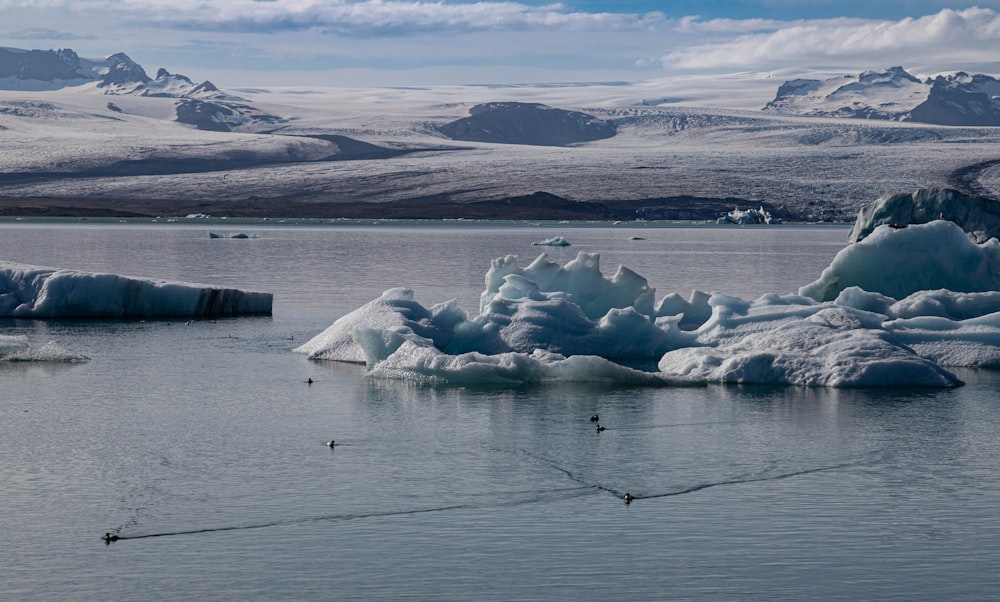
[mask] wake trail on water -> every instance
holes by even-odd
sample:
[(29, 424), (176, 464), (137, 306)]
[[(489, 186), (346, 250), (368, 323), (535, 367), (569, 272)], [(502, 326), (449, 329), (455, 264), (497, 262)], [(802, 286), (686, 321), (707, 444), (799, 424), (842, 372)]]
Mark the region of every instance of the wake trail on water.
[(121, 531), (134, 522), (127, 523), (109, 532), (115, 535), (118, 541), (223, 532), (259, 529), (323, 522), (333, 522), (374, 518), (407, 516), (467, 509), (479, 509), (516, 506), (536, 503), (552, 498), (563, 498), (591, 494), (592, 488), (586, 487), (566, 487), (536, 491), (508, 492), (508, 496), (512, 493), (517, 497), (511, 499), (479, 503), (462, 503), (422, 508), (336, 514), (307, 517), (291, 518), (244, 525), (235, 525), (128, 535), (122, 535)]
[[(706, 482), (677, 490), (659, 493), (637, 494), (629, 493), (632, 500), (664, 498), (688, 494), (715, 487), (760, 482), (775, 481), (795, 477), (853, 467), (863, 465), (857, 461), (836, 464), (780, 473), (757, 474), (750, 474), (729, 479)], [(600, 483), (587, 479), (576, 472), (543, 455), (524, 449), (516, 449), (515, 452), (529, 457), (565, 475), (570, 479), (584, 487), (613, 494), (617, 497), (623, 497), (627, 492), (614, 486)]]

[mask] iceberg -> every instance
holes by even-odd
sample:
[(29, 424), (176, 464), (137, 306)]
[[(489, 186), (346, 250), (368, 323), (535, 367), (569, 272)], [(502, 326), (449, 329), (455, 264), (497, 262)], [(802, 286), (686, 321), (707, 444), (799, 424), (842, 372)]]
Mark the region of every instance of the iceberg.
[(867, 237), (842, 249), (817, 280), (801, 288), (798, 292), (819, 301), (833, 300), (847, 288), (854, 287), (900, 299), (920, 291), (943, 289), (960, 292), (1000, 291), (1000, 242), (995, 237), (977, 245), (956, 222), (936, 220), (928, 223), (899, 228), (886, 225), (879, 226)]
[(136, 278), (113, 274), (91, 273), (0, 261), (0, 317), (25, 318), (75, 318), (118, 319), (186, 317), (203, 318), (272, 313), (272, 294), (263, 292), (255, 292), (172, 281)]
[(922, 224), (937, 220), (945, 220), (957, 224), (978, 244), (1000, 235), (1000, 203), (994, 200), (964, 195), (953, 189), (927, 188), (910, 193), (898, 193), (885, 195), (861, 210), (849, 235), (849, 242), (858, 242), (871, 234), (880, 226), (885, 225), (900, 228), (913, 224)]
[(756, 225), (774, 225), (782, 223), (780, 219), (772, 216), (773, 215), (761, 206), (757, 209), (750, 208), (745, 210), (740, 210), (738, 207), (717, 219), (717, 224)]
[(556, 236), (545, 239), (541, 241), (530, 243), (534, 246), (570, 246), (570, 242), (564, 237), (560, 236)]
[[(845, 387), (904, 386), (954, 387), (963, 383), (942, 366), (1000, 365), (1000, 314), (995, 314), (1000, 292), (962, 293), (941, 290), (920, 292), (900, 300), (852, 286), (833, 300), (819, 301), (804, 294), (766, 295), (752, 302), (720, 293), (693, 292), (687, 301), (674, 293), (654, 304), (655, 291), (641, 276), (621, 266), (610, 279), (600, 274), (598, 254), (582, 253), (562, 267), (543, 255), (524, 268), (513, 255), (495, 259), (487, 273), (478, 316), (470, 317), (454, 300), (427, 307), (416, 301), (411, 289), (396, 288), (343, 317), (296, 350), (312, 359), (365, 363), (371, 377), (455, 385), (500, 385), (570, 381), (652, 386), (726, 383)], [(925, 323), (931, 316), (939, 322)]]
[[(411, 289), (396, 288), (334, 322), (330, 327), (296, 350), (311, 358), (365, 363), (371, 376), (433, 384), (498, 385), (571, 381), (653, 386), (725, 383), (841, 387), (955, 387), (963, 383), (945, 367), (1000, 367), (1000, 241), (992, 235), (991, 206), (977, 201), (971, 204), (954, 193), (919, 193), (883, 198), (860, 214), (854, 230), (858, 239), (840, 251), (816, 281), (801, 287), (796, 294), (768, 294), (751, 301), (717, 292), (693, 291), (687, 299), (672, 293), (656, 302), (655, 291), (642, 276), (621, 265), (610, 279), (601, 273), (599, 254), (582, 252), (563, 266), (550, 261), (544, 253), (524, 268), (513, 255), (494, 259), (487, 271), (478, 314), (472, 318), (453, 301), (426, 307), (416, 301)], [(953, 220), (934, 218), (934, 214), (952, 216)]]

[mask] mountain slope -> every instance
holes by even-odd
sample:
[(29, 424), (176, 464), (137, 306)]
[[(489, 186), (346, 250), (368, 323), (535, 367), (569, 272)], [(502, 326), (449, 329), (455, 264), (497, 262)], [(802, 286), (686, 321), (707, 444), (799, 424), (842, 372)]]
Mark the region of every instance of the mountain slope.
[(471, 108), (469, 116), (440, 126), (439, 131), (453, 140), (546, 146), (560, 146), (608, 138), (617, 132), (613, 124), (588, 114), (549, 107), (544, 104), (516, 102), (491, 102), (477, 105)]
[(893, 67), (885, 71), (869, 71), (858, 74), (822, 80), (799, 79), (787, 81), (778, 88), (775, 98), (764, 107), (765, 111), (794, 115), (875, 119), (957, 126), (1000, 126), (1000, 80), (984, 75), (972, 75), (962, 72), (921, 81), (900, 67)]
[[(209, 81), (198, 84), (182, 74), (172, 74), (162, 67), (152, 79), (142, 66), (123, 53), (115, 53), (103, 59), (83, 59), (71, 49), (51, 50), (25, 50), (13, 48), (0, 48), (0, 90), (56, 90), (72, 87), (92, 86), (105, 95), (168, 98), (178, 99), (175, 105), (176, 120), (209, 131), (229, 131), (240, 128), (247, 129), (259, 125), (269, 126), (282, 121), (280, 117), (255, 108), (239, 97), (225, 93)], [(121, 112), (121, 107), (115, 103), (107, 103), (110, 110)]]

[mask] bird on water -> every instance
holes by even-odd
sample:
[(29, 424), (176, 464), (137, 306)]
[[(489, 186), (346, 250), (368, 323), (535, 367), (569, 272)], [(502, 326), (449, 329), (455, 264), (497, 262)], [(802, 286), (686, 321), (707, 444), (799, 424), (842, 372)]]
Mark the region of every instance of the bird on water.
[(597, 432), (603, 432), (607, 428), (601, 425), (599, 423), (596, 427)]
[(112, 535), (109, 533), (105, 533), (105, 534), (102, 539), (106, 542), (104, 543), (109, 543), (117, 541), (120, 539), (118, 535)]
[(330, 440), (325, 443), (325, 445), (331, 448), (334, 448), (336, 444), (334, 440)]
[(599, 421), (599, 415), (598, 415), (594, 414), (596, 415), (591, 416), (590, 420), (591, 422), (595, 422)]
[(623, 497), (625, 504), (629, 504), (635, 499), (633, 495), (627, 492), (626, 492)]

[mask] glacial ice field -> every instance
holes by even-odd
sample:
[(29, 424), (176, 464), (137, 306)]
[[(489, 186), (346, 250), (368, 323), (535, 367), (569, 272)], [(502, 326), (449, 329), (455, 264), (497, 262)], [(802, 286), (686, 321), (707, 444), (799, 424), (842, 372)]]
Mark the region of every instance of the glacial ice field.
[[(592, 85), (551, 89), (459, 86), (413, 90), (372, 89), (244, 90), (240, 95), (287, 120), (264, 131), (204, 132), (169, 120), (170, 99), (113, 97), (122, 112), (108, 112), (105, 95), (68, 90), (33, 93), (0, 92), (0, 121), (5, 143), (0, 155), (0, 193), (11, 202), (30, 199), (99, 201), (108, 205), (174, 199), (207, 199), (247, 211), (293, 203), (375, 202), (440, 198), (464, 203), (545, 191), (569, 199), (607, 202), (689, 196), (738, 200), (749, 205), (765, 201), (785, 215), (804, 220), (849, 220), (861, 206), (885, 193), (910, 191), (922, 187), (953, 186), (971, 193), (998, 189), (993, 159), (1000, 138), (994, 128), (963, 128), (839, 119), (778, 116), (759, 111), (754, 99), (700, 96), (648, 106), (644, 101), (672, 96), (663, 90)], [(465, 115), (477, 101), (532, 100), (585, 111), (617, 124), (618, 134), (608, 139), (565, 147), (540, 147), (453, 141), (442, 136), (435, 128)], [(322, 135), (345, 136), (400, 153), (387, 158), (339, 161), (342, 148)]]

